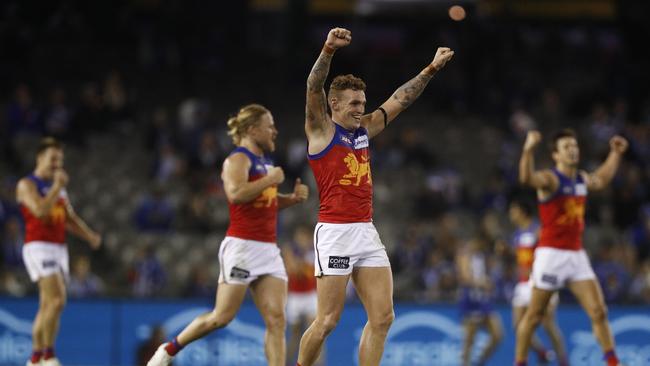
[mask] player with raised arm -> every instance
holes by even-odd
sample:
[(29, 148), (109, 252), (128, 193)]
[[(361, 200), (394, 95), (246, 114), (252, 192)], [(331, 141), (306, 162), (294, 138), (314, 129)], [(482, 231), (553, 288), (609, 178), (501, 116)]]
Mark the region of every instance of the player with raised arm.
[(267, 108), (257, 104), (251, 104), (241, 108), (237, 115), (228, 120), (229, 133), (236, 147), (223, 163), (222, 177), (230, 211), (230, 224), (219, 250), (220, 271), (218, 288), (214, 309), (196, 318), (174, 339), (161, 345), (147, 365), (152, 366), (166, 366), (170, 364), (174, 356), (186, 345), (230, 323), (240, 308), (247, 290), (250, 286), (253, 299), (262, 316), (266, 327), (265, 340), (265, 354), (269, 366), (285, 366), (286, 353), (285, 332), (285, 310), (287, 295), (287, 274), (276, 240), (278, 210), (305, 201), (308, 196), (307, 186), (296, 181), (292, 194), (279, 194), (277, 186), (284, 181), (283, 169), (275, 166), (267, 154), (274, 151), (277, 133), (272, 115)]
[(541, 140), (541, 133), (532, 130), (527, 135), (519, 165), (519, 181), (537, 190), (538, 205), (541, 224), (540, 236), (531, 274), (533, 287), (530, 302), (528, 308), (517, 329), (517, 336), (515, 360), (517, 366), (526, 365), (528, 350), (534, 330), (542, 320), (552, 297), (558, 290), (566, 286), (572, 292), (591, 320), (593, 332), (604, 353), (604, 358), (608, 366), (620, 365), (614, 349), (615, 345), (607, 317), (607, 310), (601, 288), (593, 271), (588, 257), (582, 246), (582, 237), (587, 193), (604, 189), (614, 177), (628, 144), (623, 137), (615, 136), (610, 139), (610, 151), (606, 160), (591, 174), (578, 169), (579, 159), (579, 149), (575, 132), (569, 129), (565, 129), (554, 134), (550, 144), (555, 167), (551, 169), (535, 170), (534, 163), (534, 150)]
[(25, 224), (25, 242), (23, 248), (23, 259), (31, 280), (39, 285), (39, 307), (32, 327), (32, 355), (26, 366), (59, 366), (61, 362), (55, 357), (54, 347), (59, 327), (61, 314), (66, 302), (66, 282), (69, 272), (69, 257), (66, 242), (66, 231), (88, 242), (91, 248), (96, 249), (101, 245), (101, 236), (91, 229), (75, 212), (69, 201), (66, 189), (69, 179), (67, 174), (63, 168), (64, 158), (63, 144), (50, 137), (41, 140), (37, 153), (36, 167), (33, 173), (21, 179), (17, 185), (16, 196)]
[[(372, 181), (370, 165), (369, 140), (385, 129), (395, 118), (418, 98), (431, 79), (453, 56), (454, 52), (448, 48), (438, 48), (432, 62), (417, 75), (400, 87), (379, 108), (365, 115), (365, 82), (352, 75), (337, 76), (331, 83), (328, 94), (323, 90), (333, 56), (337, 50), (350, 44), (352, 38), (350, 30), (335, 28), (328, 33), (324, 46), (307, 79), (305, 132), (307, 136), (309, 162), (315, 176), (320, 198), (319, 217), (314, 233), (315, 263), (318, 303), (316, 318), (301, 338), (298, 365), (311, 366), (317, 359), (324, 341), (337, 324), (344, 306), (346, 285), (351, 277), (368, 316), (360, 341), (359, 352), (359, 366), (378, 365), (382, 357), (386, 335), (393, 320), (393, 283), (390, 265), (385, 248), (372, 221)], [(328, 104), (332, 115), (328, 114)]]

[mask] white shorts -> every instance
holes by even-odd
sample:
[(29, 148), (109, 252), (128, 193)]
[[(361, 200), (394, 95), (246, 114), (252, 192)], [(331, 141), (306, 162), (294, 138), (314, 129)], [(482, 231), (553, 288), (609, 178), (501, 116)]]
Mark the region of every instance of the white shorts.
[(25, 266), (32, 282), (38, 282), (39, 279), (50, 276), (56, 273), (61, 273), (67, 282), (69, 274), (69, 258), (67, 245), (41, 241), (33, 241), (23, 245), (22, 253)]
[[(514, 293), (512, 300), (512, 307), (526, 307), (529, 305), (532, 295), (532, 285), (530, 281), (520, 282), (515, 286)], [(551, 298), (550, 302), (550, 306), (555, 307), (559, 302), (559, 295), (556, 291)]]
[(299, 322), (301, 318), (311, 319), (315, 318), (317, 309), (317, 294), (315, 290), (308, 292), (300, 293), (293, 292), (295, 293), (289, 292), (287, 300), (286, 318), (288, 324), (295, 324)]
[(318, 223), (315, 228), (314, 236), (315, 260), (315, 275), (319, 277), (323, 275), (347, 275), (351, 273), (354, 267), (390, 267), (389, 260), (384, 246), (375, 227), (371, 221), (367, 223), (350, 223), (344, 224)]
[(219, 252), (220, 271), (219, 278), (219, 283), (225, 282), (231, 284), (249, 284), (258, 278), (264, 275), (268, 275), (279, 278), (285, 281), (288, 280), (283, 260), (280, 254), (280, 250), (276, 244), (272, 243), (248, 240), (228, 236), (222, 241)]
[(588, 256), (584, 250), (565, 250), (546, 247), (536, 248), (532, 272), (531, 276), (534, 286), (543, 290), (557, 290), (564, 287), (567, 283), (578, 281), (595, 279), (596, 277), (592, 269)]

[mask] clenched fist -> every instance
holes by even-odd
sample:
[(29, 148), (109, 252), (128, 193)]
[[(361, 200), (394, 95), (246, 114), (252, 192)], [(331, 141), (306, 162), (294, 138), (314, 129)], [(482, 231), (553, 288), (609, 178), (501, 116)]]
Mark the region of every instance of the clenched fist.
[(292, 194), (293, 201), (294, 200), (298, 203), (307, 200), (309, 193), (308, 186), (304, 184), (301, 183), (301, 179), (297, 178), (295, 183), (294, 190)]
[(328, 34), (327, 39), (325, 43), (326, 46), (331, 48), (335, 50), (349, 45), (351, 41), (351, 33), (349, 30), (342, 28), (333, 28)]
[(447, 47), (439, 47), (437, 50), (431, 65), (437, 72), (445, 66), (447, 62), (451, 60), (454, 54), (454, 51)]
[(621, 136), (617, 135), (613, 137), (612, 137), (609, 142), (611, 151), (614, 151), (620, 154), (624, 154), (628, 147), (628, 141), (624, 138)]
[(527, 136), (524, 145), (524, 150), (527, 151), (533, 150), (540, 142), (542, 138), (541, 133), (538, 131), (532, 130), (527, 133)]

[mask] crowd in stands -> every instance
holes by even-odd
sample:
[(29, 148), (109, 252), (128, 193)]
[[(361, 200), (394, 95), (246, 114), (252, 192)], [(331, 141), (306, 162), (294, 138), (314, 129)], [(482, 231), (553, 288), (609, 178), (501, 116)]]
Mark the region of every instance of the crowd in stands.
[[(66, 142), (66, 164), (71, 176), (70, 196), (78, 212), (89, 215), (88, 222), (103, 229), (104, 248), (94, 253), (71, 239), (70, 296), (212, 297), (216, 286), (218, 244), (228, 224), (228, 211), (220, 177), (221, 163), (233, 147), (226, 133), (226, 119), (242, 105), (253, 101), (265, 104), (274, 114), (280, 135), (274, 160), (285, 169), (288, 183), (300, 176), (312, 189), (308, 204), (280, 214), (279, 245), (287, 245), (297, 227), (316, 223), (318, 194), (306, 158), (306, 140), (303, 134), (304, 82), (328, 22), (318, 21), (302, 35), (302, 44), (274, 50), (267, 42), (284, 44), (284, 34), (265, 34), (249, 20), (241, 26), (248, 31), (232, 39), (225, 26), (238, 20), (256, 18), (240, 8), (224, 26), (198, 21), (175, 37), (156, 17), (170, 17), (155, 5), (129, 6), (112, 5), (122, 17), (113, 36), (92, 22), (98, 15), (72, 6), (60, 6), (42, 22), (7, 23), (2, 35), (11, 58), (1, 74), (12, 88), (0, 91), (0, 261), (0, 291), (13, 297), (33, 293), (22, 264), (22, 222), (14, 196), (15, 183), (33, 167), (33, 142), (43, 135), (54, 136)], [(633, 87), (633, 71), (626, 69), (625, 36), (609, 23), (570, 26), (476, 23), (461, 30), (444, 23), (429, 35), (418, 35), (425, 21), (409, 27), (358, 25), (353, 46), (336, 56), (332, 72), (354, 72), (367, 80), (369, 112), (427, 63), (435, 50), (420, 46), (434, 42), (452, 47), (458, 55), (413, 106), (371, 143), (376, 224), (391, 258), (398, 300), (453, 303), (459, 293), (455, 254), (473, 238), (487, 239), (496, 299), (508, 302), (517, 280), (510, 240), (513, 227), (508, 220), (508, 205), (514, 198), (535, 201), (534, 193), (517, 183), (517, 163), (526, 132), (534, 128), (546, 133), (564, 126), (578, 130), (583, 168), (591, 170), (603, 161), (611, 135), (623, 134), (631, 146), (610, 189), (589, 198), (584, 242), (608, 303), (650, 302), (650, 99)], [(18, 1), (9, 1), (1, 11), (20, 17), (25, 11)], [(539, 151), (538, 167), (551, 167), (548, 151)], [(43, 60), (38, 57), (51, 48), (59, 50), (54, 59)], [(101, 49), (101, 56), (70, 56)], [(288, 63), (278, 52), (298, 55)], [(97, 146), (113, 147), (109, 156)], [(93, 67), (84, 61), (102, 57)], [(52, 64), (67, 66), (58, 74)], [(547, 56), (550, 43), (556, 52)]]

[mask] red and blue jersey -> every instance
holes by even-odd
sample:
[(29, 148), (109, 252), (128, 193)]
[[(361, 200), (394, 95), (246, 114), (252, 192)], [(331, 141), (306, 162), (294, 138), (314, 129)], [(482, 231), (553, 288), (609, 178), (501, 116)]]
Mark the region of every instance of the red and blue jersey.
[(527, 282), (529, 279), (529, 275), (532, 269), (534, 258), (534, 254), (538, 241), (538, 236), (539, 226), (536, 222), (532, 222), (528, 227), (516, 230), (512, 235), (511, 244), (514, 248), (516, 252), (516, 259), (518, 271), (518, 277), (520, 282)]
[[(229, 201), (230, 223), (226, 235), (243, 239), (274, 243), (276, 241), (278, 204), (277, 199), (277, 184), (266, 188), (257, 198), (250, 202), (239, 204), (235, 204)], [(230, 155), (237, 153), (243, 153), (250, 159), (251, 163), (248, 180), (250, 182), (260, 179), (267, 175), (267, 171), (274, 166), (270, 157), (266, 156), (258, 156), (253, 153), (244, 147), (238, 147), (232, 151)]]
[(578, 250), (582, 249), (582, 236), (584, 229), (584, 220), (587, 191), (587, 187), (583, 178), (579, 173), (574, 180), (566, 176), (553, 168), (553, 172), (558, 178), (560, 183), (556, 192), (546, 200), (540, 201), (538, 205), (541, 223), (541, 229), (538, 247), (549, 247), (566, 250)]
[(310, 165), (315, 176), (320, 198), (319, 216), (317, 221), (327, 223), (347, 223), (368, 222), (372, 221), (372, 182), (370, 164), (369, 139), (367, 131), (363, 126), (353, 130), (348, 130), (335, 123), (335, 133), (329, 145), (320, 153), (308, 156)]
[[(66, 238), (66, 225), (67, 215), (66, 206), (68, 197), (65, 189), (61, 189), (58, 198), (50, 210), (44, 217), (40, 218), (36, 217), (24, 204), (20, 203), (20, 210), (25, 223), (25, 244), (37, 241), (64, 245)], [(32, 174), (26, 177), (33, 182), (40, 196), (45, 197), (51, 188), (53, 182), (44, 180)]]

